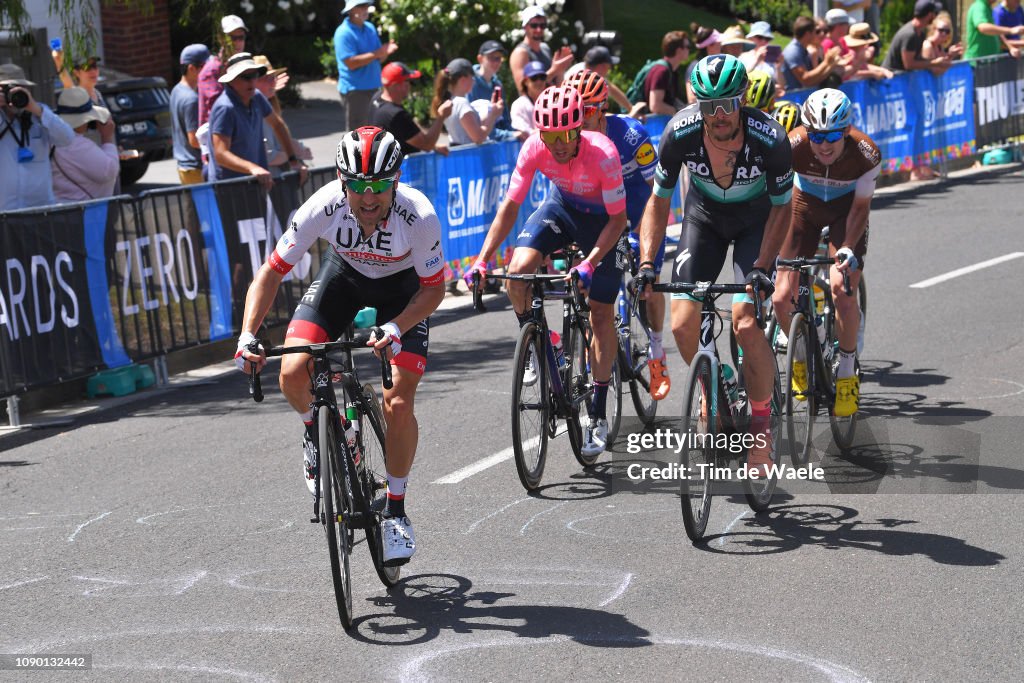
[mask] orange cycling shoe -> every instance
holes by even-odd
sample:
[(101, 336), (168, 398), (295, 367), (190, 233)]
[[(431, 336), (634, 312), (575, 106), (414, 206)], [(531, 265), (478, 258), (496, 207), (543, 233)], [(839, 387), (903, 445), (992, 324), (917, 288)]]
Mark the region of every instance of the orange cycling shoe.
[(653, 400), (658, 401), (662, 400), (668, 396), (670, 390), (671, 384), (667, 369), (667, 359), (664, 355), (661, 359), (652, 359), (648, 361), (651, 379), (650, 380), (650, 394)]
[[(755, 436), (754, 441), (749, 450), (748, 461), (748, 471), (752, 477), (762, 477), (769, 475), (769, 468), (773, 463), (774, 448), (772, 431), (768, 422), (769, 418), (759, 418), (755, 417), (749, 433)], [(764, 421), (763, 425), (755, 424)]]

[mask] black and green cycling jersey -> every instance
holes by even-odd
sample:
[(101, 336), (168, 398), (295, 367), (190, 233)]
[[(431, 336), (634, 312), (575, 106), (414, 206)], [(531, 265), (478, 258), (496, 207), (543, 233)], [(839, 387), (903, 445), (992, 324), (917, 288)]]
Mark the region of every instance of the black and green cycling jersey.
[(684, 165), (689, 170), (691, 186), (699, 192), (701, 197), (723, 204), (732, 204), (752, 201), (767, 195), (773, 205), (789, 203), (793, 184), (792, 153), (786, 130), (769, 115), (747, 106), (740, 109), (740, 122), (743, 129), (745, 142), (738, 156), (731, 183), (726, 189), (716, 183), (703, 137), (703, 119), (697, 104), (692, 104), (679, 111), (665, 127), (659, 146), (659, 161), (655, 174), (654, 193), (666, 199), (671, 196)]

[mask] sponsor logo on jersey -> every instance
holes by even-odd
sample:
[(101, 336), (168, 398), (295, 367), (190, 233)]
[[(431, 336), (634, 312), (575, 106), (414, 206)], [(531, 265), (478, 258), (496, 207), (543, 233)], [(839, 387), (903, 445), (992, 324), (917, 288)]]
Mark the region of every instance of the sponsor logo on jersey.
[(735, 175), (736, 179), (754, 179), (763, 175), (761, 169), (756, 166), (747, 167), (741, 166), (737, 166), (735, 170)]
[(700, 162), (687, 161), (686, 166), (691, 173), (702, 176), (707, 176), (711, 175), (710, 169), (707, 164)]
[(702, 118), (700, 114), (696, 113), (679, 119), (673, 124), (673, 129), (678, 131), (682, 128), (701, 122)]
[(639, 142), (641, 138), (641, 134), (638, 130), (634, 128), (628, 127), (624, 136), (625, 142), (631, 146), (635, 146)]
[(782, 186), (791, 180), (793, 176), (793, 172), (791, 168), (784, 175), (775, 177), (775, 181), (777, 185)]
[(636, 161), (642, 166), (648, 165), (654, 161), (655, 155), (655, 151), (652, 145), (648, 142), (643, 144), (637, 151), (635, 157)]
[(437, 265), (441, 259), (440, 255), (437, 255), (428, 260), (425, 264), (425, 268), (430, 268)]
[(858, 144), (858, 148), (864, 157), (874, 164), (880, 163), (880, 153), (876, 146), (866, 139), (862, 139)]
[(748, 127), (753, 128), (762, 132), (769, 136), (773, 141), (778, 138), (778, 134), (774, 126), (769, 122), (756, 119), (749, 115), (747, 121)]

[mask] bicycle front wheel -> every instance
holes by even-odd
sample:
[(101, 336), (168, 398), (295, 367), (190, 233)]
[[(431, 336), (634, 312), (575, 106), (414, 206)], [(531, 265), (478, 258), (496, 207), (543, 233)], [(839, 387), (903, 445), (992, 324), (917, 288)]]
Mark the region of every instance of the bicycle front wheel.
[(367, 543), (378, 577), (386, 587), (394, 586), (400, 578), (401, 566), (384, 566), (383, 561), (383, 547), (380, 528), (381, 517), (386, 503), (386, 423), (377, 397), (372, 385), (366, 383), (362, 388), (362, 407), (359, 416), (359, 443), (361, 459), (357, 469), (364, 494), (365, 507), (364, 514)]
[[(812, 338), (806, 317), (800, 312), (793, 314), (788, 339), (787, 354), (786, 425), (790, 454), (794, 466), (804, 466), (810, 458), (813, 425), (817, 409), (816, 405), (817, 397), (814, 385), (814, 350), (811, 346), (816, 343)], [(803, 369), (802, 375), (806, 384), (802, 392), (797, 393), (793, 387), (794, 369), (798, 363), (802, 363)], [(799, 360), (800, 352), (804, 355), (804, 360)]]
[(344, 466), (339, 462), (338, 443), (335, 427), (335, 414), (328, 406), (320, 406), (318, 413), (318, 441), (320, 460), (319, 465), (323, 518), (330, 558), (330, 563), (339, 617), (346, 631), (351, 627), (353, 618), (350, 565), (351, 537), (349, 527), (351, 522), (352, 504), (346, 485), (347, 477)]
[[(783, 396), (777, 362), (773, 353), (772, 357), (774, 376), (773, 390), (770, 401), (770, 415), (767, 433), (771, 439), (771, 449), (770, 456), (773, 464), (779, 465), (779, 441), (782, 414), (784, 410)], [(743, 480), (744, 494), (748, 504), (754, 512), (762, 512), (768, 509), (778, 483), (777, 470), (769, 476), (753, 479), (748, 476)], [(764, 434), (765, 430), (763, 425), (756, 425), (752, 417), (751, 424), (755, 429), (754, 434)]]
[(547, 425), (550, 408), (550, 380), (545, 353), (546, 348), (539, 326), (533, 322), (522, 327), (516, 348), (513, 370), (512, 403), (512, 431), (513, 451), (519, 479), (527, 492), (539, 488), (545, 466), (548, 435)]
[(711, 361), (707, 355), (699, 354), (693, 360), (686, 382), (687, 391), (683, 408), (683, 427), (686, 432), (686, 440), (680, 454), (680, 494), (682, 515), (687, 535), (695, 543), (704, 536), (710, 512), (712, 493), (710, 468), (715, 465), (715, 425), (718, 407), (712, 400), (713, 381)]
[[(633, 402), (638, 416), (645, 426), (650, 426), (656, 417), (658, 402), (653, 399), (650, 394), (651, 377), (648, 363), (650, 359), (650, 336), (649, 331), (641, 322), (639, 311), (630, 315), (628, 343), (623, 344), (622, 355), (628, 362), (631, 370), (629, 384)], [(640, 301), (637, 305), (641, 307), (646, 307), (646, 302)]]
[(583, 455), (582, 450), (584, 439), (583, 428), (589, 419), (589, 405), (593, 392), (592, 375), (590, 369), (590, 350), (584, 334), (579, 326), (573, 326), (570, 333), (569, 344), (567, 348), (567, 380), (564, 388), (566, 401), (568, 408), (567, 422), (572, 450), (578, 462), (584, 467), (591, 467), (597, 460), (600, 454), (590, 455)]
[(608, 424), (607, 446), (605, 450), (609, 450), (616, 438), (621, 423), (622, 409), (622, 396), (624, 389), (620, 370), (617, 361), (612, 366), (607, 397), (606, 412)]

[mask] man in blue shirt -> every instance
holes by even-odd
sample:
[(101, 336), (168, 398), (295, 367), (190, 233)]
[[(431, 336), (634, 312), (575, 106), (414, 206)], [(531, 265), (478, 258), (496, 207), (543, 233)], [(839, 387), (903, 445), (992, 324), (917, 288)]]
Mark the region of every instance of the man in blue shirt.
[(179, 62), (182, 76), (178, 84), (173, 89), (170, 96), (170, 107), (172, 122), (173, 154), (176, 162), (179, 178), (183, 185), (202, 183), (202, 161), (196, 133), (198, 129), (198, 80), (200, 72), (210, 56), (210, 50), (203, 44), (191, 44), (182, 49)]
[(842, 71), (839, 64), (840, 50), (838, 46), (826, 51), (819, 65), (813, 68), (807, 47), (814, 41), (816, 28), (814, 20), (806, 16), (799, 16), (794, 20), (793, 29), (794, 39), (783, 49), (781, 62), (778, 67), (780, 75), (784, 78), (786, 90), (793, 90), (820, 85), (834, 70)]
[[(467, 98), (472, 101), (481, 99), (491, 101), (494, 91), (501, 88), (501, 81), (497, 75), (506, 56), (505, 49), (501, 43), (495, 40), (487, 40), (480, 47), (477, 57), (478, 64), (473, 66), (473, 85)], [(528, 135), (527, 131), (517, 131), (512, 129), (506, 106), (503, 93), (500, 102), (503, 112), (488, 137), (493, 140), (525, 140)]]
[(374, 25), (366, 20), (373, 0), (347, 0), (342, 13), (346, 17), (336, 30), (334, 36), (334, 47), (339, 71), (338, 88), (344, 108), (346, 130), (353, 130), (369, 123), (371, 102), (374, 95), (381, 86), (381, 64), (399, 48), (392, 40), (382, 45)]
[(234, 55), (228, 60), (226, 73), (218, 80), (227, 86), (215, 102), (210, 114), (211, 166), (209, 177), (211, 181), (250, 176), (256, 177), (263, 188), (269, 190), (273, 184), (268, 163), (262, 123), (267, 121), (289, 156), (289, 167), (300, 172), (300, 184), (305, 182), (307, 174), (305, 165), (297, 156), (297, 148), (283, 119), (275, 113), (266, 97), (256, 89), (255, 79), (266, 73), (267, 68), (257, 64), (249, 53), (242, 52)]

